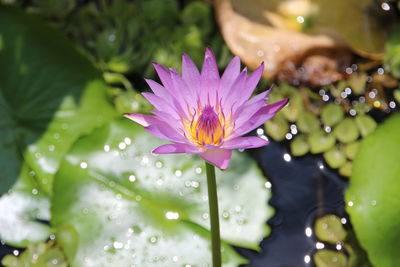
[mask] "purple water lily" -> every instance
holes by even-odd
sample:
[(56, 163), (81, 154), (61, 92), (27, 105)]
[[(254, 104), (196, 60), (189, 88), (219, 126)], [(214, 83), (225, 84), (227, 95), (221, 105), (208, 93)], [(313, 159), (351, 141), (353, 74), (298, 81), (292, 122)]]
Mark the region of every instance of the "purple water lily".
[(146, 81), (154, 93), (141, 93), (157, 109), (150, 112), (155, 115), (148, 115), (133, 113), (124, 115), (128, 118), (141, 125), (151, 134), (157, 137), (168, 140), (173, 143), (161, 145), (152, 151), (156, 154), (185, 153), (198, 154), (205, 160), (222, 169), (227, 169), (231, 158), (232, 149), (243, 149), (260, 147), (267, 145), (269, 141), (254, 136), (242, 137), (247, 133), (258, 127), (270, 119), (287, 104), (288, 100), (286, 99), (267, 105), (269, 90), (250, 98), (260, 79), (264, 68), (263, 63), (251, 75), (247, 76), (247, 69), (240, 71), (240, 57), (234, 57), (220, 78), (215, 57), (212, 51), (209, 47), (206, 51), (201, 73), (197, 68), (192, 60), (187, 55), (183, 53), (182, 68), (182, 75), (154, 62), (155, 69), (163, 85), (151, 80)]

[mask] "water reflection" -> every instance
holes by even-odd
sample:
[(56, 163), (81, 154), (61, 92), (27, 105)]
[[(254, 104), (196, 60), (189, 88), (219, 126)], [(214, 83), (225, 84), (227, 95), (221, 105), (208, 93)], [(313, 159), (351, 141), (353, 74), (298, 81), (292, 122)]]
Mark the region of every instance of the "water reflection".
[[(254, 156), (269, 179), (265, 186), (272, 189), (273, 194), (269, 204), (276, 209), (276, 214), (268, 222), (271, 228), (271, 234), (261, 242), (262, 249), (260, 253), (246, 249), (238, 248), (239, 252), (250, 259), (250, 267), (262, 267), (266, 266), (275, 267), (292, 267), (310, 266), (314, 252), (323, 249), (327, 246), (321, 242), (317, 242), (313, 230), (315, 219), (325, 214), (337, 214), (341, 219), (341, 223), (346, 223), (343, 194), (348, 182), (339, 177), (337, 173), (324, 165), (319, 155), (309, 155), (300, 158), (291, 156), (284, 144), (272, 142), (269, 146), (256, 150)], [(341, 249), (341, 244), (337, 244), (333, 247)]]

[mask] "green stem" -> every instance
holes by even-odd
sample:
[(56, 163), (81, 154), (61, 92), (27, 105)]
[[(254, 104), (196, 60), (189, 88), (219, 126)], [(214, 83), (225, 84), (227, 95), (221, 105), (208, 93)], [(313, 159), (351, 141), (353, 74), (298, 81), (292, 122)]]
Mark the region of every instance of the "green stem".
[(216, 180), (215, 173), (215, 169), (214, 165), (210, 164), (211, 163), (206, 162), (206, 169), (208, 190), (209, 208), (211, 229), (212, 247), (212, 257), (213, 267), (221, 267), (221, 245), (220, 238), (219, 217), (218, 205), (217, 190)]

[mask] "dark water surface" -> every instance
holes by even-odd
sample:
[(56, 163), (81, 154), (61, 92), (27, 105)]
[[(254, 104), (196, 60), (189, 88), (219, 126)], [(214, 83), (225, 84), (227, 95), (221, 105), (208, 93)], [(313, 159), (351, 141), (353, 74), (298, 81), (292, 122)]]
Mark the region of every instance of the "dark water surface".
[(316, 249), (316, 242), (314, 234), (310, 235), (310, 229), (313, 233), (313, 223), (318, 216), (325, 214), (335, 214), (341, 217), (345, 216), (344, 207), (344, 191), (348, 182), (327, 166), (321, 156), (309, 155), (298, 158), (290, 156), (287, 147), (283, 144), (272, 142), (269, 146), (252, 151), (252, 154), (259, 164), (272, 186), (272, 197), (269, 204), (275, 208), (276, 214), (267, 222), (271, 228), (271, 235), (264, 239), (261, 244), (262, 250), (258, 253), (254, 251), (241, 248), (236, 248), (242, 255), (250, 259), (250, 266), (259, 267), (292, 267), (313, 266), (312, 261), (308, 263)]

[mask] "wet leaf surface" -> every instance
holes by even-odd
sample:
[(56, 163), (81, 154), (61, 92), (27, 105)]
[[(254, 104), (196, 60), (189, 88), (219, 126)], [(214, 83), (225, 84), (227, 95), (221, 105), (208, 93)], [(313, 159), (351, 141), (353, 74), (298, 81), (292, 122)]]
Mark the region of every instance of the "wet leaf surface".
[(51, 193), (52, 178), (58, 167), (60, 160), (73, 142), (81, 135), (89, 132), (95, 127), (112, 117), (113, 113), (105, 95), (105, 85), (101, 80), (101, 75), (90, 63), (86, 58), (79, 54), (65, 38), (35, 18), (11, 7), (0, 6), (0, 63), (1, 67), (0, 76), (0, 122), (2, 129), (0, 133), (0, 167), (4, 170), (0, 175), (1, 182), (0, 193), (4, 193), (14, 182), (19, 175), (23, 158), (27, 161), (29, 166), (40, 176), (42, 187), (47, 193)]
[[(203, 160), (185, 155), (169, 155), (155, 156), (149, 152), (162, 142), (145, 133), (141, 127), (124, 119), (113, 122), (90, 135), (78, 141), (63, 163), (56, 177), (52, 207), (52, 223), (58, 230), (58, 236), (72, 266), (99, 266), (111, 262), (120, 266), (131, 264), (158, 266), (168, 266), (189, 264), (196, 265), (209, 264), (210, 256), (208, 204)], [(231, 166), (226, 172), (217, 171), (220, 213), (221, 233), (225, 242), (223, 254), (225, 266), (235, 266), (244, 261), (228, 244), (257, 249), (259, 241), (270, 232), (265, 222), (273, 213), (272, 209), (266, 206), (270, 193), (264, 185), (265, 180), (255, 164), (243, 153), (235, 153)]]
[(377, 130), (362, 141), (360, 149), (354, 161), (353, 175), (350, 180), (350, 185), (346, 193), (347, 209), (349, 213), (356, 233), (361, 245), (367, 250), (371, 263), (375, 266), (389, 267), (398, 265), (398, 248), (400, 245), (400, 232), (398, 226), (400, 223), (400, 200), (398, 191), (400, 178), (400, 166), (398, 162), (400, 155), (400, 144), (399, 140), (400, 132), (400, 115), (394, 114), (390, 118), (377, 128)]

